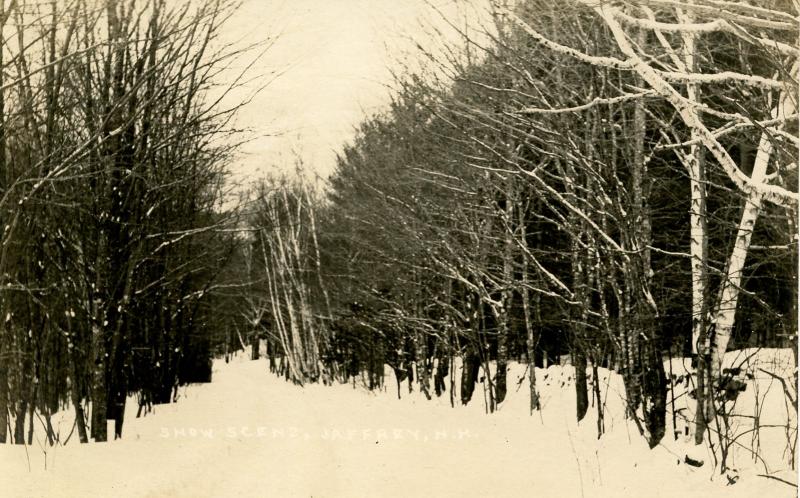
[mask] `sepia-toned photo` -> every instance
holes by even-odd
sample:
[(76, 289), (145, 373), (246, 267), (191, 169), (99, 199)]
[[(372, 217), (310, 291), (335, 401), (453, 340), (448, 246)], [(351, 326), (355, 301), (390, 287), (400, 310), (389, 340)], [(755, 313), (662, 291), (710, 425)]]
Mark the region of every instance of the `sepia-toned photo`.
[(800, 2), (796, 0), (0, 0), (0, 496), (12, 498), (211, 498), (284, 497), (789, 498), (798, 496), (798, 269), (800, 233)]

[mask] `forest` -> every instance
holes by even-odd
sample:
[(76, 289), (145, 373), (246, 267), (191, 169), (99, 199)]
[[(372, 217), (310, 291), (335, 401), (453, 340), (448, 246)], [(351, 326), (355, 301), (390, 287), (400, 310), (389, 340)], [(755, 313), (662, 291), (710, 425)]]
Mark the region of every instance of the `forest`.
[[(552, 365), (573, 365), (574, 418), (580, 421), (592, 410), (598, 439), (605, 433), (603, 370), (621, 376), (626, 416), (651, 448), (679, 436), (721, 452), (716, 465), (725, 472), (732, 404), (753, 378), (723, 360), (730, 350), (784, 348), (797, 360), (798, 304), (798, 82), (800, 78), (800, 8), (796, 1), (644, 0), (599, 3), (592, 0), (495, 2), (482, 32), (461, 30), (462, 43), (442, 52), (424, 51), (425, 67), (397, 75), (390, 106), (364, 119), (339, 154), (332, 176), (321, 179), (299, 159), (293, 171), (256, 180), (243, 192), (233, 194), (226, 177), (242, 135), (234, 123), (239, 105), (220, 107), (221, 97), (239, 82), (220, 86), (215, 77), (248, 51), (218, 42), (219, 29), (236, 5), (225, 0), (188, 3), (116, 0), (29, 3), (0, 1), (0, 318), (0, 443), (31, 444), (35, 429), (57, 444), (50, 417), (61, 410), (73, 410), (79, 442), (107, 441), (107, 421), (114, 420), (114, 439), (121, 438), (126, 403), (137, 403), (137, 416), (176, 400), (179, 385), (212, 381), (212, 360), (247, 348), (255, 361), (265, 355), (268, 371), (296, 385), (355, 383), (402, 398), (412, 391), (456, 405), (483, 403), (488, 414), (501, 409), (515, 382), (508, 374), (512, 364), (524, 365), (529, 414), (542, 410), (539, 375)], [(787, 460), (794, 469), (797, 435), (797, 368), (784, 377), (761, 370), (778, 380), (789, 407)], [(673, 359), (690, 359), (690, 376), (673, 373)], [(691, 399), (688, 411), (674, 408), (678, 388)]]
[[(768, 8), (736, 3), (720, 18), (714, 0), (672, 7), (670, 2), (638, 2), (622, 7), (527, 1), (514, 10), (497, 10), (487, 43), (468, 38), (465, 51), (431, 58), (431, 73), (402, 76), (390, 110), (365, 120), (339, 157), (336, 170), (317, 199), (306, 180), (271, 182), (258, 191), (251, 272), (264, 278), (251, 292), (263, 299), (251, 304), (273, 370), (294, 382), (335, 382), (363, 376), (371, 389), (384, 383), (384, 364), (392, 367), (398, 386), (406, 378), (428, 398), (449, 392), (451, 403), (469, 404), (480, 378), (490, 412), (503, 402), (509, 387), (505, 369), (511, 360), (544, 367), (567, 355), (575, 368), (576, 418), (583, 419), (592, 396), (600, 397), (598, 368), (609, 368), (623, 376), (628, 413), (652, 447), (667, 433), (668, 392), (673, 386), (664, 362), (674, 357), (694, 358), (692, 434), (698, 444), (717, 431), (727, 392), (741, 387), (721, 360), (728, 349), (797, 347), (797, 29), (790, 4), (772, 1)], [(530, 411), (540, 409), (535, 375), (529, 375)], [(460, 392), (453, 393), (453, 375), (460, 376)]]

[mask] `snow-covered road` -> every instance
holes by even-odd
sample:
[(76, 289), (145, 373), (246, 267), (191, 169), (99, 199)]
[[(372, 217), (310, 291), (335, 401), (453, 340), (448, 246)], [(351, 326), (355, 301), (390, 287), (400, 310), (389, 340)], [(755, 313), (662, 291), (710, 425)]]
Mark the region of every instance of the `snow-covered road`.
[[(619, 426), (598, 443), (591, 423), (576, 427), (571, 420), (571, 390), (560, 386), (562, 380), (550, 378), (551, 392), (543, 385), (546, 403), (542, 417), (527, 415), (525, 387), (512, 394), (500, 414), (484, 415), (479, 389), (471, 407), (452, 409), (446, 397), (429, 402), (416, 395), (396, 400), (394, 385), (378, 395), (348, 385), (296, 387), (266, 373), (266, 361), (250, 362), (240, 358), (228, 364), (217, 362), (213, 384), (183, 388), (178, 404), (157, 407), (153, 414), (136, 420), (134, 406), (127, 416), (124, 440), (108, 443), (49, 448), (46, 459), (40, 447), (0, 446), (0, 496), (117, 497), (384, 496), (521, 496), (551, 497), (640, 496), (755, 496), (793, 496), (793, 489), (778, 482), (757, 478), (742, 479), (735, 487), (709, 481), (710, 469), (697, 470), (678, 463), (679, 458), (666, 447), (649, 451), (640, 437)], [(62, 434), (70, 430), (66, 418), (61, 427)]]

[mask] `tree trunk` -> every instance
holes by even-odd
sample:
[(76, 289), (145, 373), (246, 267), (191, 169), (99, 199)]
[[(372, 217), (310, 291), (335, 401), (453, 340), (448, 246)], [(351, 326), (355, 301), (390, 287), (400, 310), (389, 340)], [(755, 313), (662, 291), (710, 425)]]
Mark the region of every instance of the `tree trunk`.
[[(410, 354), (406, 364), (406, 376), (408, 379), (408, 392), (411, 393), (413, 392), (413, 385), (415, 376), (414, 375), (414, 362), (411, 361)], [(416, 351), (414, 354), (416, 355)]]
[(592, 361), (592, 382), (593, 392), (595, 400), (597, 412), (597, 436), (598, 440), (605, 431), (604, 422), (604, 416), (603, 403), (601, 397), (597, 359), (593, 358)]
[(467, 405), (473, 396), (475, 386), (478, 376), (480, 365), (480, 358), (472, 346), (467, 346), (466, 351), (464, 355), (462, 368), (461, 391), (461, 401), (463, 405)]
[(114, 440), (118, 439), (122, 437), (122, 431), (124, 420), (125, 409), (126, 403), (126, 397), (123, 392), (123, 394), (121, 397), (115, 400), (114, 415)]
[[(100, 318), (96, 317), (93, 321), (92, 328), (92, 340), (94, 355), (94, 363), (92, 371), (92, 388), (91, 397), (92, 401), (91, 420), (91, 436), (97, 442), (105, 442), (107, 439), (107, 395), (106, 372), (106, 349), (104, 333), (104, 328), (101, 323)], [(101, 307), (99, 301), (94, 303), (95, 313), (101, 313)]]
[(451, 348), (448, 359), (449, 363), (449, 369), (450, 389), (449, 396), (451, 407), (455, 407), (455, 356)]
[(573, 344), (573, 349), (572, 354), (575, 373), (576, 403), (576, 410), (577, 420), (580, 421), (585, 417), (588, 409), (588, 390), (586, 370), (587, 366), (586, 356), (580, 344)]
[(14, 444), (21, 445), (25, 444), (24, 424), (25, 416), (27, 409), (28, 404), (26, 400), (22, 400), (19, 404), (16, 411), (15, 416), (14, 439)]
[(495, 382), (495, 401), (497, 405), (503, 402), (507, 393), (508, 340), (510, 333), (509, 313), (512, 304), (514, 279), (513, 256), (513, 228), (516, 223), (514, 209), (517, 202), (517, 198), (513, 176), (509, 175), (506, 180), (505, 207), (503, 214), (504, 223), (503, 280), (501, 307), (495, 314), (499, 322), (497, 344), (497, 354)]
[[(709, 372), (709, 356), (703, 352), (699, 352), (696, 356), (696, 364), (695, 368), (696, 374), (696, 384), (695, 389), (696, 403), (694, 435), (694, 442), (697, 446), (703, 442), (706, 429), (709, 418), (709, 413), (708, 408), (711, 402), (707, 402), (706, 396), (707, 388), (706, 390), (707, 379)], [(698, 345), (705, 341), (705, 333), (701, 333), (698, 337)], [(713, 398), (708, 399), (713, 401)]]
[(88, 443), (88, 439), (85, 415), (81, 400), (77, 392), (73, 387), (71, 395), (72, 401), (74, 408), (79, 439), (82, 444)]
[[(536, 378), (535, 369), (536, 365), (535, 356), (535, 352), (538, 342), (538, 335), (532, 323), (530, 305), (530, 292), (528, 287), (529, 281), (529, 272), (527, 256), (527, 230), (525, 216), (525, 210), (520, 207), (519, 211), (520, 235), (520, 241), (524, 249), (523, 254), (521, 275), (522, 285), (521, 289), (523, 310), (526, 332), (526, 343), (529, 375), (530, 413), (536, 410), (540, 410), (540, 402), (538, 393), (536, 387)], [(537, 294), (536, 299), (536, 310), (538, 316), (539, 298)]]
[(56, 443), (56, 437), (55, 432), (52, 425), (51, 415), (49, 411), (45, 410), (44, 414), (46, 429), (46, 435), (49, 445), (52, 446)]
[[(6, 444), (8, 436), (9, 393), (8, 374), (8, 363), (6, 359), (5, 343), (11, 336), (10, 317), (6, 318), (5, 313), (0, 313), (0, 318), (4, 323), (3, 331), (6, 336), (0, 335), (0, 444)], [(0, 71), (0, 194), (6, 194), (6, 149), (5, 100), (4, 87), (5, 79), (2, 71)], [(0, 236), (0, 245), (3, 249), (0, 258), (0, 285), (5, 284), (5, 255), (8, 244), (4, 236), (11, 235), (6, 227)], [(4, 67), (3, 50), (5, 43), (3, 28), (7, 19), (4, 1), (0, 1), (0, 53), (0, 68)], [(5, 304), (5, 297), (0, 295), (0, 303)], [(7, 226), (6, 220), (1, 220), (0, 226)], [(5, 311), (5, 305), (0, 310)]]
[[(587, 341), (585, 333), (585, 326), (588, 316), (588, 308), (590, 304), (587, 290), (588, 284), (584, 269), (587, 262), (578, 240), (572, 240), (571, 261), (572, 283), (575, 300), (579, 303), (580, 309), (570, 309), (570, 336), (571, 340), (570, 349), (571, 361), (574, 368), (576, 396), (576, 414), (578, 422), (583, 419), (588, 409), (588, 392), (586, 371), (587, 365), (585, 348)], [(578, 233), (584, 232), (582, 227)], [(576, 220), (571, 220), (577, 224)]]
[(498, 331), (497, 344), (496, 370), (494, 382), (494, 404), (493, 408), (504, 401), (507, 391), (507, 370), (508, 348), (508, 315), (507, 308), (504, 306), (499, 312), (501, 324)]
[[(642, 341), (639, 349), (641, 374), (637, 371), (636, 376), (641, 375), (639, 384), (648, 442), (652, 449), (662, 438), (665, 432), (666, 416), (666, 376), (659, 348), (654, 319), (659, 313), (651, 292), (653, 271), (652, 270), (650, 246), (652, 242), (652, 228), (649, 205), (650, 190), (647, 182), (648, 172), (644, 141), (646, 133), (645, 110), (643, 100), (637, 100), (634, 110), (634, 164), (632, 174), (633, 208), (636, 222), (633, 228), (634, 248), (638, 255), (638, 260), (633, 260), (630, 269), (633, 273), (628, 285), (635, 297), (634, 304), (637, 316), (634, 321), (637, 326), (633, 333), (641, 331)], [(642, 47), (646, 42), (646, 32), (640, 29), (637, 34), (638, 42)], [(637, 84), (644, 85), (642, 78), (637, 78)]]
[(7, 362), (5, 358), (6, 352), (4, 348), (5, 337), (0, 336), (0, 444), (6, 444), (8, 435), (9, 407), (8, 403), (9, 397), (9, 392), (8, 375)]
[(417, 375), (421, 390), (427, 399), (431, 399), (429, 380), (429, 373), (427, 365), (428, 356), (427, 339), (424, 334), (418, 331), (414, 331), (415, 341), (415, 362), (417, 370)]
[[(702, 443), (707, 422), (706, 391), (706, 372), (708, 348), (707, 326), (708, 306), (708, 275), (707, 271), (708, 247), (704, 148), (699, 143), (701, 138), (697, 129), (692, 128), (690, 136), (692, 143), (689, 152), (683, 159), (689, 173), (691, 202), (690, 217), (690, 242), (692, 297), (692, 327), (691, 348), (694, 359), (697, 380), (696, 384), (695, 439), (695, 444)], [(683, 60), (687, 71), (695, 72), (695, 33), (685, 32), (682, 34), (683, 44)], [(687, 83), (687, 98), (693, 102), (700, 102), (700, 88), (695, 83)], [(687, 23), (691, 22), (693, 13), (689, 10), (683, 13), (681, 22)]]
[(260, 339), (257, 331), (254, 331), (252, 335), (251, 342), (251, 360), (259, 360), (260, 356)]
[[(735, 321), (735, 316), (742, 280), (743, 270), (756, 222), (759, 216), (764, 195), (758, 189), (751, 189), (747, 196), (732, 251), (728, 260), (726, 272), (713, 314), (712, 331), (709, 335), (711, 340), (711, 356), (710, 381), (719, 378), (723, 360)], [(767, 170), (773, 151), (773, 146), (770, 133), (765, 130), (761, 136), (751, 176), (752, 184), (760, 184), (766, 182)], [(782, 92), (778, 104), (773, 112), (773, 118), (784, 118), (796, 112), (796, 105), (790, 92)], [(800, 61), (796, 61), (792, 68), (791, 74), (797, 74), (800, 65)]]
[(23, 381), (18, 387), (18, 397), (19, 401), (17, 405), (17, 409), (15, 415), (15, 421), (14, 440), (15, 444), (25, 444), (25, 417), (29, 407), (33, 402), (30, 396), (31, 390), (26, 388), (34, 386), (32, 368), (31, 351), (26, 351), (22, 366), (21, 378)]
[(656, 344), (652, 341), (648, 341), (646, 345), (645, 357), (643, 361), (643, 380), (642, 384), (643, 398), (643, 413), (649, 447), (654, 448), (662, 439), (666, 430), (667, 382), (661, 354)]
[(406, 373), (401, 364), (397, 365), (391, 365), (392, 368), (395, 375), (397, 390), (397, 395), (398, 399), (401, 399), (401, 382), (406, 378)]
[(446, 390), (445, 378), (449, 375), (449, 358), (445, 354), (443, 346), (445, 341), (440, 341), (437, 346), (435, 356), (437, 361), (436, 364), (436, 372), (434, 378), (434, 387), (435, 393), (439, 398)]
[(36, 388), (34, 387), (33, 391), (35, 395), (31, 396), (31, 401), (28, 406), (28, 420), (29, 418), (28, 427), (28, 444), (30, 447), (33, 443), (34, 423), (34, 414), (36, 410), (36, 402), (35, 404), (36, 396)]

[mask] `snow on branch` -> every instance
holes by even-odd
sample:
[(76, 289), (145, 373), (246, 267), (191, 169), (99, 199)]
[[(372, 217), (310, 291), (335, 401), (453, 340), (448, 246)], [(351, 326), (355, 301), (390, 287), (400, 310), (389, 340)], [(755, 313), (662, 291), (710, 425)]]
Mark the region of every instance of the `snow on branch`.
[(731, 180), (744, 192), (750, 192), (754, 189), (770, 201), (783, 206), (794, 206), (800, 198), (798, 194), (782, 187), (751, 179), (741, 171), (729, 153), (719, 142), (710, 130), (704, 125), (697, 112), (695, 102), (689, 100), (672, 87), (661, 74), (640, 58), (616, 17), (619, 10), (602, 4), (594, 9), (597, 14), (606, 23), (615, 39), (619, 48), (632, 64), (634, 70), (658, 93), (668, 100), (679, 113), (686, 124), (697, 132), (704, 146), (709, 150)]
[[(732, 83), (736, 82), (763, 89), (782, 90), (785, 84), (777, 80), (756, 75), (751, 75), (728, 71), (711, 74), (694, 73), (682, 71), (661, 71), (650, 67), (650, 70), (657, 73), (663, 79), (670, 81), (679, 81), (685, 83)], [(633, 70), (636, 63), (631, 59), (623, 60), (615, 57), (605, 56), (593, 56), (567, 46), (554, 42), (541, 34), (510, 10), (506, 10), (504, 14), (541, 45), (557, 53), (569, 56), (583, 62), (597, 66), (619, 69)], [(598, 8), (616, 17), (623, 16), (622, 12), (615, 8), (602, 6)]]
[(663, 32), (676, 33), (691, 33), (696, 34), (718, 32), (725, 32), (733, 34), (750, 43), (759, 44), (766, 48), (775, 49), (786, 55), (798, 55), (798, 48), (778, 41), (763, 37), (757, 37), (750, 34), (742, 28), (723, 18), (717, 19), (713, 21), (696, 23), (691, 22), (679, 23), (660, 22), (652, 18), (646, 19), (631, 16), (620, 11), (615, 16), (620, 20), (628, 24), (653, 31), (657, 33)]
[[(754, 27), (787, 31), (796, 31), (798, 20), (785, 13), (735, 2), (707, 0), (703, 3), (692, 3), (675, 0), (647, 0), (649, 5), (678, 8), (687, 11), (702, 13), (714, 18), (723, 18), (727, 20)], [(601, 6), (599, 2), (593, 0), (584, 2), (594, 8)], [(738, 10), (745, 13), (738, 13), (733, 10)], [(774, 19), (766, 19), (765, 16), (769, 16)]]
[(644, 19), (631, 16), (623, 12), (620, 12), (616, 17), (627, 24), (633, 25), (644, 29), (655, 30), (674, 33), (678, 32), (707, 33), (719, 31), (727, 31), (731, 29), (730, 23), (723, 19), (718, 19), (710, 22), (692, 23), (674, 23), (662, 22), (651, 19)]
[[(766, 179), (754, 180), (742, 172), (728, 152), (720, 143), (699, 117), (699, 103), (685, 97), (671, 85), (669, 81), (679, 81), (688, 83), (739, 82), (767, 89), (779, 90), (786, 94), (786, 83), (777, 80), (727, 71), (714, 74), (702, 74), (686, 72), (668, 72), (656, 70), (640, 58), (617, 19), (622, 14), (618, 8), (600, 4), (593, 9), (610, 29), (625, 59), (591, 56), (575, 49), (557, 43), (544, 37), (514, 13), (506, 9), (504, 14), (543, 46), (556, 52), (596, 66), (636, 71), (652, 89), (656, 93), (667, 99), (679, 113), (686, 124), (697, 131), (698, 139), (711, 153), (731, 180), (744, 192), (757, 191), (771, 202), (784, 206), (794, 206), (800, 199), (800, 195), (785, 188), (767, 183)], [(530, 108), (521, 110), (518, 114), (550, 113), (559, 112), (554, 110)], [(600, 103), (593, 101), (587, 104), (563, 110), (565, 112), (576, 111)]]
[(792, 15), (783, 12), (742, 2), (735, 2), (727, 0), (705, 0), (706, 3), (720, 9), (732, 9), (758, 16), (771, 17), (789, 22), (795, 22), (796, 20)]
[(585, 111), (598, 105), (612, 105), (628, 101), (636, 100), (648, 96), (656, 95), (655, 91), (648, 90), (637, 93), (622, 95), (616, 97), (606, 98), (596, 97), (590, 101), (584, 104), (576, 106), (563, 108), (541, 108), (529, 107), (516, 111), (515, 114), (556, 114)]
[(785, 87), (785, 83), (774, 79), (754, 75), (750, 75), (729, 71), (724, 71), (717, 73), (709, 74), (682, 72), (666, 72), (652, 69), (666, 80), (693, 83), (724, 83), (739, 82), (751, 86), (769, 90), (781, 90)]
[[(712, 131), (713, 137), (718, 138), (740, 130), (753, 127), (761, 129), (778, 125), (793, 120), (800, 118), (800, 114), (794, 113), (789, 115), (777, 118), (759, 121), (754, 121), (746, 120), (742, 117), (742, 121), (734, 123), (729, 123), (719, 129)], [(693, 145), (701, 145), (703, 140), (695, 139), (673, 144), (658, 145), (653, 148), (656, 150), (670, 150), (684, 148)], [(773, 134), (783, 137), (797, 146), (800, 146), (800, 138), (782, 130), (772, 130)]]
[(545, 47), (557, 53), (569, 56), (586, 63), (598, 66), (608, 67), (616, 69), (632, 69), (632, 62), (612, 57), (605, 57), (593, 56), (567, 46), (562, 45), (547, 38), (538, 32), (513, 12), (506, 9), (503, 13), (536, 41)]

